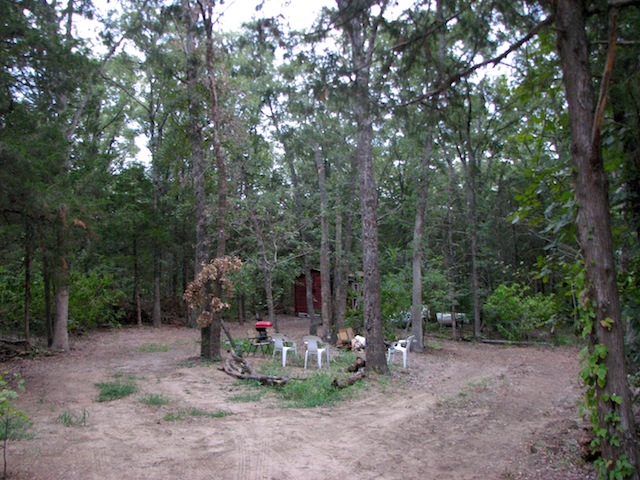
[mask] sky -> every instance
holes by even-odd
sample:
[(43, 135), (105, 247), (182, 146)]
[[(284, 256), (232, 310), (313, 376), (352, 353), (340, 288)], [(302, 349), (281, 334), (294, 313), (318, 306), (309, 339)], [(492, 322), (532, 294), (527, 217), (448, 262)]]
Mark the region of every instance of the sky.
[[(222, 28), (231, 31), (239, 29), (242, 23), (251, 20), (252, 16), (261, 17), (270, 17), (278, 15), (282, 15), (292, 28), (296, 29), (300, 29), (311, 26), (323, 6), (335, 7), (336, 3), (335, 0), (227, 0), (219, 8), (220, 12), (224, 8), (224, 17), (222, 21)], [(256, 12), (256, 6), (263, 3), (262, 11)]]

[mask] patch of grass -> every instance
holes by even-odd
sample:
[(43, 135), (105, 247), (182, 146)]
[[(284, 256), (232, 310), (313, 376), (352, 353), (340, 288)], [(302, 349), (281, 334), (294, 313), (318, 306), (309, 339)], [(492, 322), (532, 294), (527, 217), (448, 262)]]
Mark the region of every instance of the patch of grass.
[(123, 378), (122, 374), (119, 373), (114, 375), (116, 381), (112, 382), (97, 383), (96, 386), (99, 390), (97, 401), (102, 402), (115, 400), (127, 397), (137, 392), (137, 386), (134, 377), (130, 376)]
[(260, 392), (247, 392), (245, 393), (237, 394), (229, 397), (229, 402), (242, 403), (257, 402), (261, 400), (263, 394)]
[(149, 394), (140, 398), (141, 402), (147, 405), (158, 406), (166, 405), (170, 403), (170, 400), (166, 397), (160, 394)]
[(188, 412), (190, 416), (199, 417), (218, 418), (222, 418), (226, 416), (231, 415), (231, 412), (220, 410), (215, 411), (211, 412), (202, 410), (195, 408), (191, 408)]
[[(318, 370), (313, 356), (310, 366), (305, 372), (306, 377), (302, 380), (292, 380), (282, 387), (274, 387), (273, 389), (280, 397), (284, 399), (287, 406), (292, 407), (311, 408), (326, 405), (330, 405), (348, 398), (354, 394), (365, 383), (359, 382), (345, 388), (338, 388), (333, 385), (333, 379), (342, 380), (354, 374), (347, 371), (347, 367), (354, 364), (357, 356), (356, 352), (332, 350), (328, 369), (323, 361), (323, 369)], [(264, 362), (259, 369), (262, 375), (291, 377), (291, 371), (290, 366), (303, 366), (304, 360), (304, 353), (287, 357), (287, 367), (282, 368), (280, 356), (276, 355), (273, 361)]]
[(164, 421), (177, 421), (184, 420), (185, 417), (186, 419), (186, 413), (183, 411), (178, 411), (177, 413), (175, 412), (171, 412), (166, 414), (163, 418)]
[(169, 351), (169, 346), (160, 344), (148, 344), (140, 346), (136, 350), (136, 351), (142, 353), (165, 352)]
[(192, 358), (179, 362), (177, 366), (180, 368), (186, 368), (203, 367), (212, 366), (219, 363), (213, 360), (197, 358)]
[(212, 412), (207, 411), (195, 408), (189, 409), (181, 409), (176, 412), (171, 412), (167, 414), (163, 417), (163, 420), (168, 421), (180, 421), (185, 419), (190, 416), (195, 417), (221, 418), (226, 416), (231, 415), (231, 412), (220, 410)]
[(325, 372), (317, 373), (303, 381), (291, 381), (279, 390), (279, 391), (290, 407), (299, 407), (310, 408), (332, 404), (345, 398), (345, 394), (350, 390), (349, 388), (339, 389), (332, 384), (335, 375)]
[(57, 420), (65, 426), (68, 427), (82, 427), (86, 426), (87, 420), (89, 415), (88, 410), (84, 409), (78, 413), (66, 410), (61, 414), (59, 415)]

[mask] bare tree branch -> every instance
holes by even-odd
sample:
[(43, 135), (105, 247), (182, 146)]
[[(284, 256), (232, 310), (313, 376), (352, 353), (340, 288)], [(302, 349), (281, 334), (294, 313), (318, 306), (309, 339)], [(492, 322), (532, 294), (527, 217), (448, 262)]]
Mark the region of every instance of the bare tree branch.
[(400, 104), (396, 105), (397, 107), (406, 106), (419, 103), (445, 91), (461, 79), (468, 76), (479, 69), (491, 64), (497, 65), (511, 53), (517, 50), (532, 38), (543, 28), (552, 23), (554, 19), (552, 14), (531, 29), (527, 34), (500, 54), (490, 59), (473, 65), (463, 71), (449, 77), (436, 88), (429, 91), (413, 100)]
[(592, 130), (591, 139), (592, 150), (596, 149), (600, 141), (601, 127), (607, 100), (608, 90), (613, 70), (615, 58), (615, 52), (617, 43), (616, 22), (617, 8), (612, 8), (609, 13), (609, 33), (608, 48), (606, 62), (601, 82), (599, 96)]

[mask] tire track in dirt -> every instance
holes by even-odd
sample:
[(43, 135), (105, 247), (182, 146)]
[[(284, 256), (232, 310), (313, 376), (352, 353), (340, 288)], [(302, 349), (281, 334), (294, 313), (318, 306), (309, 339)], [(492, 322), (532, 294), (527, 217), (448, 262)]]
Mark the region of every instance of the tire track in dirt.
[[(574, 383), (578, 365), (571, 351), (493, 347), (440, 340), (424, 354), (411, 354), (409, 370), (393, 367), (391, 377), (369, 377), (359, 395), (333, 406), (310, 409), (285, 408), (268, 394), (248, 403), (232, 402), (230, 392), (245, 392), (245, 386), (210, 365), (196, 362), (198, 331), (165, 327), (158, 329), (127, 329), (93, 334), (77, 342), (78, 348), (69, 354), (23, 363), (28, 390), (20, 398), (20, 404), (34, 420), (35, 439), (10, 444), (9, 459), (16, 480), (66, 479), (203, 480), (218, 478), (225, 480), (354, 479), (415, 480), (527, 478), (522, 472), (535, 460), (528, 445), (547, 440), (550, 426), (573, 419), (571, 405), (580, 394)], [(94, 382), (110, 380), (116, 372), (137, 376), (140, 393), (116, 402), (97, 403)], [(55, 420), (65, 408), (77, 412), (85, 407), (90, 413), (86, 428), (65, 428)], [(165, 421), (164, 415), (192, 407), (209, 412), (223, 410), (233, 413), (222, 418), (194, 417), (188, 415), (176, 421)], [(280, 326), (299, 340), (309, 325), (305, 320), (287, 319)], [(142, 394), (162, 394), (171, 400), (170, 405), (155, 407), (140, 403)], [(545, 479), (590, 478), (566, 475), (567, 466), (556, 466)], [(141, 353), (139, 346), (152, 343), (169, 345), (169, 352)], [(302, 370), (295, 363), (287, 369), (292, 377)], [(252, 362), (264, 361), (258, 356)]]

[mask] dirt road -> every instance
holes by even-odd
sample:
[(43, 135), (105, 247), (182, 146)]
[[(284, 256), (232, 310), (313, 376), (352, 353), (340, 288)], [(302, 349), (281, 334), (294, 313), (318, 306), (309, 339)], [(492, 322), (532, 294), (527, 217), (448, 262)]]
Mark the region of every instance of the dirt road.
[[(582, 463), (579, 442), (584, 422), (579, 418), (578, 351), (574, 348), (504, 347), (431, 339), (426, 354), (411, 354), (409, 368), (405, 370), (394, 364), (392, 378), (369, 376), (356, 397), (333, 406), (309, 409), (285, 408), (275, 395), (257, 393), (216, 368), (193, 360), (199, 353), (199, 331), (176, 327), (106, 330), (73, 341), (73, 352), (30, 360), (14, 360), (1, 367), (22, 374), (26, 387), (17, 404), (33, 421), (33, 438), (8, 443), (9, 478), (46, 480), (205, 479), (257, 480), (408, 479), (507, 479), (582, 480), (595, 478), (590, 466)], [(107, 382), (124, 375), (134, 377), (139, 388), (135, 395), (111, 402), (97, 402), (96, 382)], [(280, 319), (281, 330), (300, 341), (307, 328), (307, 319), (288, 317)], [(153, 406), (140, 401), (148, 395), (159, 395), (170, 400), (167, 405)], [(193, 409), (203, 412), (225, 412), (223, 417), (183, 415)], [(244, 337), (248, 327), (233, 326), (234, 336)], [(76, 418), (76, 426), (65, 426), (60, 417)], [(289, 368), (292, 376), (303, 370), (299, 361)], [(249, 359), (257, 363), (266, 360), (259, 354)], [(143, 348), (161, 345), (163, 349)]]

